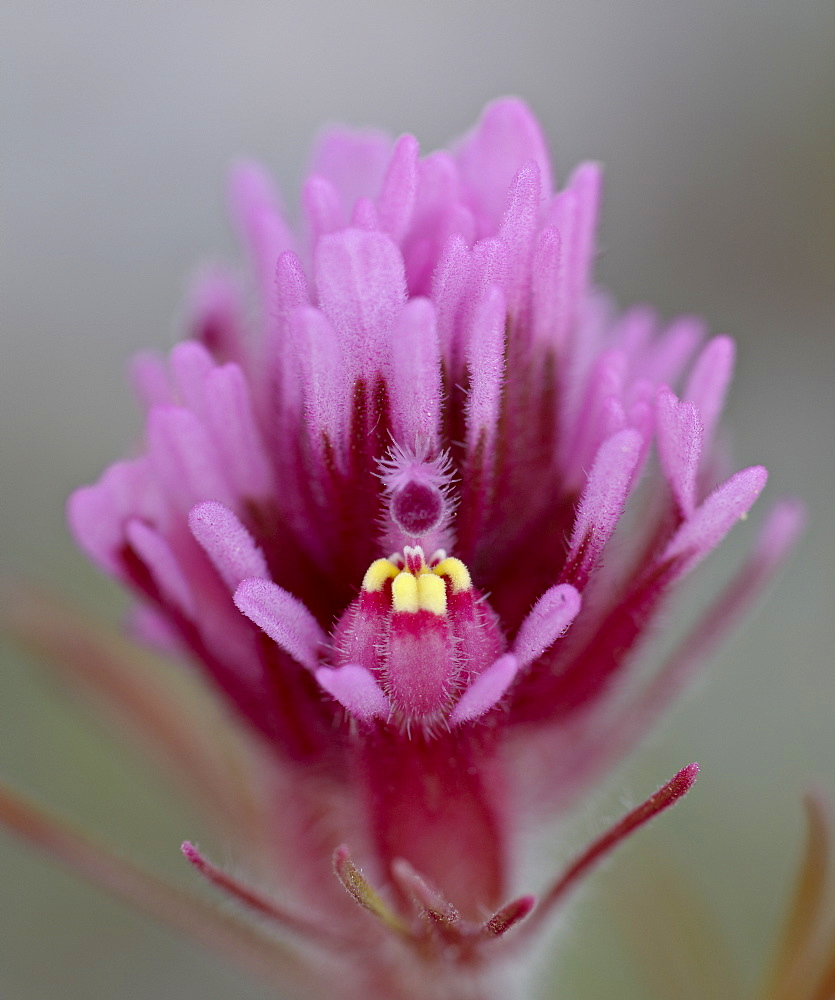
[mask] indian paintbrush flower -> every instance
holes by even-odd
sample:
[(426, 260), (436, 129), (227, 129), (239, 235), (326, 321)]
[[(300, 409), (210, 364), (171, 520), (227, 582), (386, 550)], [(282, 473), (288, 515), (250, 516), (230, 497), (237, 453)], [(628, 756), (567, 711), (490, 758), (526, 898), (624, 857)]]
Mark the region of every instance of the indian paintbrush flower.
[[(649, 628), (673, 588), (745, 517), (767, 480), (761, 466), (724, 476), (715, 434), (734, 360), (733, 344), (688, 317), (663, 326), (647, 308), (619, 313), (591, 283), (601, 179), (598, 165), (584, 163), (557, 191), (540, 127), (522, 103), (505, 99), (489, 106), (475, 129), (451, 150), (420, 157), (415, 138), (331, 130), (321, 140), (304, 187), (301, 231), (290, 230), (268, 180), (257, 166), (243, 165), (232, 178), (232, 207), (251, 257), (258, 297), (253, 317), (233, 277), (216, 271), (200, 280), (190, 303), (189, 337), (163, 359), (141, 356), (132, 373), (148, 412), (143, 453), (110, 467), (98, 483), (75, 492), (68, 505), (72, 532), (89, 557), (138, 595), (135, 629), (143, 640), (190, 661), (261, 748), (277, 800), (266, 809), (282, 826), (264, 857), (240, 856), (240, 864), (271, 871), (264, 892), (245, 887), (187, 842), (183, 852), (196, 869), (282, 933), (325, 952), (333, 995), (348, 997), (493, 997), (501, 987), (483, 969), (522, 945), (585, 871), (630, 832), (688, 791), (698, 769), (692, 764), (589, 848), (536, 902), (515, 876), (530, 818), (562, 809), (632, 745), (688, 675), (695, 659), (758, 588), (790, 543), (799, 518), (790, 505), (775, 510), (752, 557), (677, 653), (649, 680), (634, 669)], [(628, 536), (612, 537), (622, 517), (630, 518)], [(623, 514), (641, 481), (642, 498)]]

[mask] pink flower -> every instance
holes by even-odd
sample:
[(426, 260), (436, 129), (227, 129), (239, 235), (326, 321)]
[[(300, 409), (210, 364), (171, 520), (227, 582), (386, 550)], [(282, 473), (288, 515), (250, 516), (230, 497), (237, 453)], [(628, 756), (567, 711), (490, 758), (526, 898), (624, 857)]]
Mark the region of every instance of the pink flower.
[[(452, 149), (420, 158), (416, 139), (331, 130), (320, 142), (304, 190), (301, 232), (290, 230), (266, 177), (248, 165), (234, 175), (231, 204), (252, 258), (259, 303), (252, 318), (230, 277), (212, 273), (197, 286), (191, 305), (189, 337), (164, 360), (143, 356), (133, 370), (148, 413), (142, 455), (110, 467), (97, 484), (77, 491), (68, 503), (71, 528), (87, 554), (140, 598), (135, 625), (144, 639), (188, 659), (266, 750), (263, 764), (285, 796), (270, 864), (286, 906), (224, 874), (188, 843), (184, 854), (206, 877), (287, 932), (325, 947), (339, 997), (493, 996), (496, 980), (478, 970), (508, 953), (500, 937), (527, 916), (512, 936), (520, 945), (596, 859), (691, 787), (697, 768), (692, 764), (594, 845), (535, 901), (516, 882), (515, 870), (532, 816), (563, 808), (633, 744), (689, 674), (692, 664), (767, 578), (797, 529), (796, 509), (778, 507), (751, 559), (675, 656), (650, 679), (634, 672), (647, 631), (672, 590), (747, 514), (766, 482), (758, 465), (725, 477), (714, 439), (733, 363), (733, 342), (722, 336), (706, 342), (701, 322), (687, 317), (664, 326), (645, 308), (619, 314), (591, 284), (601, 177), (596, 164), (583, 164), (556, 191), (545, 143), (531, 112), (517, 100), (490, 104), (476, 128)], [(426, 985), (425, 963), (433, 963), (438, 992)]]

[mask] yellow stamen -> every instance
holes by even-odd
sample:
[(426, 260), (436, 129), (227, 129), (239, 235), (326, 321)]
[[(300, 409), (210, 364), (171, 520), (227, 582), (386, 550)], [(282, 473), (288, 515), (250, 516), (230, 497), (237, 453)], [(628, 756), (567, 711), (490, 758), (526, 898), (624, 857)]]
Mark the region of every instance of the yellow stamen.
[(438, 576), (423, 572), (417, 579), (417, 590), (418, 602), (420, 609), (428, 611), (440, 616), (444, 616), (446, 612), (446, 587), (444, 581)]
[(418, 580), (410, 573), (405, 571), (399, 573), (392, 582), (392, 599), (393, 607), (396, 612), (417, 612), (420, 608), (418, 589)]
[(374, 592), (378, 592), (382, 590), (385, 583), (388, 579), (392, 579), (396, 577), (400, 571), (394, 563), (387, 559), (382, 558), (374, 561), (369, 567), (365, 574), (362, 585), (364, 590)]
[(463, 562), (455, 558), (445, 558), (438, 565), (434, 567), (433, 572), (440, 577), (447, 576), (451, 581), (453, 593), (457, 593), (470, 589), (471, 585), (471, 580), (469, 572), (467, 568)]

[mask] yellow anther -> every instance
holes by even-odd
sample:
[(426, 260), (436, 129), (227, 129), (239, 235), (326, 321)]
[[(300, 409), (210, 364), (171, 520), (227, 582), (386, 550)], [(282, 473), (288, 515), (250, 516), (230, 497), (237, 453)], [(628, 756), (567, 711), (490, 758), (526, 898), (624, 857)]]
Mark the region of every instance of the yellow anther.
[(471, 585), (471, 580), (469, 572), (467, 568), (463, 562), (455, 558), (445, 558), (434, 568), (433, 572), (439, 577), (447, 576), (451, 581), (453, 593), (457, 593), (470, 589)]
[(399, 572), (392, 582), (392, 599), (393, 607), (396, 612), (417, 612), (420, 607), (418, 589), (418, 581), (410, 572)]
[(364, 576), (362, 586), (365, 591), (378, 592), (382, 590), (385, 583), (388, 579), (392, 579), (396, 577), (400, 571), (392, 561), (382, 558), (374, 561), (369, 567)]
[(427, 573), (421, 573), (417, 579), (417, 590), (418, 602), (420, 609), (428, 611), (440, 616), (446, 615), (446, 587), (444, 581), (438, 576)]

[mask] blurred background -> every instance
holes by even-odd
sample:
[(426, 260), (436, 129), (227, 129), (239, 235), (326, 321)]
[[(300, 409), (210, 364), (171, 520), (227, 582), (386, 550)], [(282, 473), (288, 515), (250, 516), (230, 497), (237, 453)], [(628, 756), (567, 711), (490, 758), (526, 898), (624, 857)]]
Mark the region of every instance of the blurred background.
[[(800, 494), (811, 510), (810, 529), (778, 585), (653, 738), (554, 842), (555, 858), (563, 857), (691, 759), (703, 764), (702, 780), (686, 803), (635, 839), (575, 901), (551, 988), (559, 997), (631, 1000), (650, 995), (612, 899), (626, 891), (631, 922), (650, 924), (654, 888), (635, 888), (634, 876), (666, 863), (695, 887), (749, 984), (766, 954), (801, 841), (803, 789), (814, 779), (835, 794), (833, 581), (833, 235), (835, 231), (835, 12), (829, 0), (701, 0), (697, 3), (598, 0), (271, 2), (248, 0), (84, 0), (5, 0), (2, 11), (2, 361), (0, 365), (1, 535), (3, 569), (47, 583), (114, 621), (122, 612), (121, 598), (74, 550), (63, 524), (64, 497), (129, 448), (139, 422), (122, 373), (127, 358), (139, 348), (170, 346), (186, 281), (201, 261), (236, 256), (223, 207), (226, 167), (239, 154), (255, 155), (273, 170), (293, 206), (312, 136), (328, 120), (414, 132), (427, 152), (469, 128), (488, 99), (509, 92), (526, 97), (544, 124), (561, 178), (581, 159), (600, 159), (608, 171), (598, 277), (624, 303), (651, 301), (665, 314), (697, 313), (739, 342), (738, 375), (729, 408), (737, 464), (765, 463), (772, 477), (760, 511), (781, 494)], [(257, 985), (0, 833), (0, 994), (5, 1000), (265, 997)], [(177, 848), (199, 823), (174, 794), (64, 701), (25, 657), (4, 647), (0, 700), (0, 772), (153, 867), (188, 882)], [(692, 599), (717, 585), (754, 535), (749, 521), (705, 570)], [(681, 996), (672, 978), (665, 999)]]

